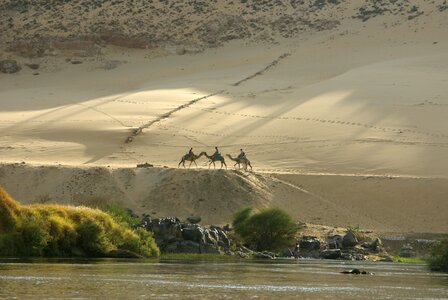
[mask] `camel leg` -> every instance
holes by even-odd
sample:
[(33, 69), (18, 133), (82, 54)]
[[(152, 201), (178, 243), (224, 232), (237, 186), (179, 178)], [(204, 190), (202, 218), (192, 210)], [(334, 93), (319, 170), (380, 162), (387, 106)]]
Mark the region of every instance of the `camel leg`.
[(179, 164), (180, 167), (181, 162), (182, 164), (185, 169), (185, 161), (183, 158), (182, 160)]
[(194, 159), (194, 163), (197, 168), (198, 166), (195, 160)]
[(235, 169), (237, 167), (235, 166), (239, 163), (235, 163), (234, 166)]
[(189, 167), (187, 168), (190, 168), (193, 161), (190, 161)]

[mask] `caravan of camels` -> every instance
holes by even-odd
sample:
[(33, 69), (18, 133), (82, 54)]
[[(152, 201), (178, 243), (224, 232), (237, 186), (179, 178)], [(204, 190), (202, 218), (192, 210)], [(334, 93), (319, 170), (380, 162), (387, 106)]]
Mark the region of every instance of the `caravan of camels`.
[[(197, 155), (193, 153), (193, 148), (190, 148), (189, 152), (182, 157), (180, 163), (179, 161), (178, 168), (182, 164), (185, 169), (185, 162), (190, 160), (189, 169), (193, 162), (197, 168), (196, 160), (203, 156), (207, 157), (209, 160), (209, 169), (213, 163), (214, 168), (216, 168), (215, 162), (221, 162), (221, 169), (224, 165), (227, 170), (227, 166), (225, 162), (225, 158), (222, 156), (217, 147), (215, 147), (215, 152), (213, 155), (209, 155), (204, 151)], [(235, 159), (229, 154), (226, 156), (231, 160), (235, 162), (234, 167), (238, 165), (238, 169), (240, 169), (242, 164), (244, 167), (244, 171), (249, 166), (252, 171), (252, 167), (249, 160), (246, 156), (242, 149), (240, 149), (240, 153)]]

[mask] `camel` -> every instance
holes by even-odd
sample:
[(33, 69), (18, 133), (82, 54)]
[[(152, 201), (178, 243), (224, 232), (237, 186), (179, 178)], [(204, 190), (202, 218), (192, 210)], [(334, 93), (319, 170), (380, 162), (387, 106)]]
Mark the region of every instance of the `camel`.
[(220, 161), (221, 163), (221, 167), (222, 169), (223, 165), (227, 168), (224, 157), (221, 154), (220, 157), (215, 157), (215, 155), (210, 156), (205, 152), (203, 152), (206, 157), (210, 160), (209, 167), (209, 169), (211, 165), (213, 162), (214, 168), (216, 168), (215, 163), (215, 161)]
[(197, 168), (197, 165), (195, 161), (203, 155), (207, 153), (203, 152), (202, 152), (198, 155), (196, 155), (194, 154), (190, 156), (189, 154), (186, 154), (182, 157), (180, 163), (179, 161), (178, 168), (182, 164), (185, 169), (185, 161), (190, 161), (189, 167), (190, 169), (191, 164), (194, 162)]
[(229, 159), (236, 162), (234, 166), (234, 168), (237, 164), (239, 169), (241, 168), (241, 164), (244, 164), (244, 169), (247, 170), (247, 166), (249, 166), (252, 171), (252, 167), (250, 161), (246, 158), (237, 158), (239, 157), (234, 158), (229, 154), (226, 155), (230, 158)]

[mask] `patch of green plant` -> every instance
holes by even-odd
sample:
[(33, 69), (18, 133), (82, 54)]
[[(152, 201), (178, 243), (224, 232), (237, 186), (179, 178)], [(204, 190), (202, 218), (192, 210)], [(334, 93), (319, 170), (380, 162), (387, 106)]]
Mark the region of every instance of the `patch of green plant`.
[(106, 212), (116, 219), (119, 222), (123, 222), (127, 224), (131, 227), (134, 227), (140, 224), (140, 218), (133, 216), (128, 209), (127, 209), (120, 204), (118, 203), (110, 203), (101, 208), (100, 209)]
[(441, 271), (448, 272), (448, 239), (442, 241), (433, 247), (432, 252), (431, 258), (429, 259), (429, 263), (432, 269)]
[(132, 251), (147, 257), (158, 256), (160, 252), (151, 233), (143, 229), (133, 230), (125, 220), (118, 220), (109, 214), (98, 209), (50, 204), (21, 205), (13, 199), (0, 187), (0, 256), (16, 256), (27, 257), (31, 256), (60, 257), (82, 256), (87, 257), (102, 257), (112, 250), (119, 249)]
[(421, 258), (411, 257), (406, 257), (394, 256), (392, 259), (393, 262), (406, 263), (410, 263), (423, 264), (427, 263), (427, 261)]
[(234, 217), (233, 226), (236, 233), (241, 236), (245, 244), (259, 251), (268, 250), (273, 251), (282, 249), (285, 247), (293, 245), (298, 229), (297, 225), (293, 221), (291, 217), (287, 213), (280, 209), (276, 208), (264, 209), (257, 213), (253, 213), (252, 208), (246, 207), (237, 212)]

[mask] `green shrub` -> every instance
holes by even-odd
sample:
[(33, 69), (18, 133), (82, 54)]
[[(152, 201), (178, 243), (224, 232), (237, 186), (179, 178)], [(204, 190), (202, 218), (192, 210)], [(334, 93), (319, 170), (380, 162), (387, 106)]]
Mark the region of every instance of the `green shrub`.
[(105, 207), (100, 207), (100, 209), (111, 215), (113, 218), (119, 222), (123, 222), (127, 224), (132, 227), (134, 227), (140, 224), (140, 219), (137, 217), (132, 216), (128, 209), (124, 208), (121, 204), (117, 203), (111, 203), (104, 206)]
[(76, 226), (76, 231), (78, 236), (77, 243), (78, 247), (86, 254), (90, 256), (101, 256), (112, 250), (112, 245), (108, 240), (106, 236), (104, 228), (97, 220), (93, 220), (88, 218), (81, 221), (81, 223)]
[(27, 212), (23, 214), (20, 223), (16, 230), (21, 234), (21, 240), (18, 241), (19, 247), (19, 252), (21, 256), (42, 256), (45, 250), (50, 239), (50, 235), (47, 229), (47, 227), (42, 218), (41, 219), (38, 214)]
[(111, 250), (118, 249), (124, 249), (132, 251), (144, 256), (158, 256), (160, 253), (151, 233), (142, 230), (132, 230), (126, 221), (117, 221), (116, 218), (100, 210), (84, 207), (63, 206), (54, 204), (48, 205), (39, 204), (26, 206), (21, 205), (15, 201), (0, 187), (0, 256), (57, 256), (61, 257), (72, 256), (103, 256)]
[(433, 269), (448, 272), (448, 240), (444, 240), (433, 248), (432, 253), (432, 255), (429, 261), (430, 265)]
[(233, 225), (236, 233), (242, 237), (245, 243), (258, 251), (267, 250), (278, 250), (293, 244), (298, 229), (297, 226), (289, 215), (283, 211), (277, 208), (265, 209), (257, 213), (252, 214), (252, 209), (248, 208), (244, 208), (236, 213), (234, 218)]
[(19, 211), (19, 207), (17, 203), (13, 200), (5, 190), (0, 187), (0, 233), (9, 231), (16, 226), (17, 222), (17, 212)]

